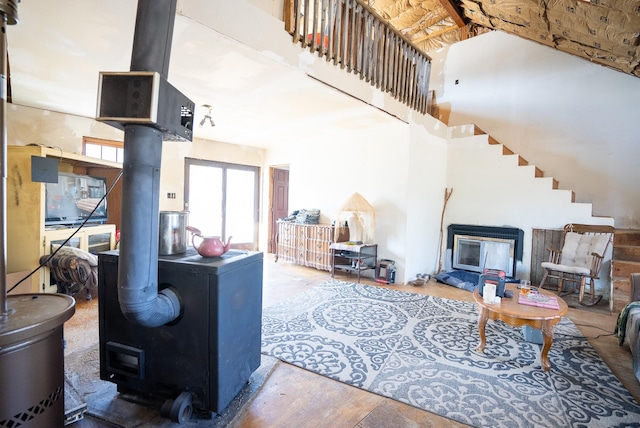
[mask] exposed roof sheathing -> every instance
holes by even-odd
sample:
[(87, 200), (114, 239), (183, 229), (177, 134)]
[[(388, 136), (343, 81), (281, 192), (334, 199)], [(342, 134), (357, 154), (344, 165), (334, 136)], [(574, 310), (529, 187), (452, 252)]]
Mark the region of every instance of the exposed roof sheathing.
[[(416, 0), (365, 0), (378, 14), (422, 50), (428, 52), (487, 31), (504, 31), (595, 62), (640, 78), (640, 0)], [(458, 11), (459, 16), (452, 16), (451, 10)], [(458, 26), (459, 22), (464, 22), (465, 26)]]

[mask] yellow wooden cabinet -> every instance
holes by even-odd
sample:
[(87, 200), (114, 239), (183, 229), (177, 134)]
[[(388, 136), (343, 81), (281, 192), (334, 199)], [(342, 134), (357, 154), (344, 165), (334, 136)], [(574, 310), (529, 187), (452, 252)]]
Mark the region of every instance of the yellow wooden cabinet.
[[(121, 169), (121, 164), (70, 153), (65, 153), (58, 149), (41, 146), (7, 146), (7, 273), (31, 271), (38, 267), (40, 255), (49, 254), (52, 242), (67, 238), (75, 229), (45, 230), (45, 184), (31, 181), (31, 156), (54, 158), (59, 161), (58, 168), (61, 171), (108, 177), (107, 186)], [(119, 202), (112, 204), (110, 198), (108, 202), (109, 214), (108, 224), (96, 226), (85, 226), (77, 236), (76, 246), (86, 250), (101, 248), (107, 249), (105, 243), (96, 243), (105, 239), (105, 234), (109, 234), (109, 250), (115, 247), (115, 231), (119, 222)], [(57, 291), (49, 286), (48, 273), (42, 268), (31, 277), (31, 292)], [(112, 221), (113, 214), (117, 221)]]

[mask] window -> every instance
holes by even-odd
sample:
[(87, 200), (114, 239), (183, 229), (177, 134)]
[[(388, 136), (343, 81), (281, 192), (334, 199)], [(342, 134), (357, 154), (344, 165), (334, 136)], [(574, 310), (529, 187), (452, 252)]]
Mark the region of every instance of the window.
[(189, 225), (198, 228), (205, 236), (219, 236), (226, 242), (228, 237), (232, 236), (232, 248), (257, 250), (258, 239), (259, 167), (186, 158), (185, 173), (185, 210), (189, 212)]
[(116, 141), (89, 137), (84, 136), (83, 139), (83, 154), (87, 156), (101, 159), (114, 162), (123, 163), (124, 148), (123, 150), (124, 143)]

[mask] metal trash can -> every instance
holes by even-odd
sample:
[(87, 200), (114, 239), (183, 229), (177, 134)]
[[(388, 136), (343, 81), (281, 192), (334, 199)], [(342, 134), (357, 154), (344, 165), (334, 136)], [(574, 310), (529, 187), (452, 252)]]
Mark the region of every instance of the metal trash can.
[(542, 332), (540, 329), (536, 329), (530, 326), (526, 325), (522, 327), (523, 336), (525, 341), (536, 344), (543, 344), (544, 340)]
[(186, 253), (187, 238), (186, 231), (188, 212), (166, 211), (159, 212), (159, 255), (171, 255)]
[(63, 325), (75, 312), (75, 301), (72, 297), (61, 294), (23, 294), (7, 296), (8, 315), (0, 322), (0, 408), (0, 426), (5, 427), (17, 426), (26, 427), (62, 427), (64, 423), (64, 362)]

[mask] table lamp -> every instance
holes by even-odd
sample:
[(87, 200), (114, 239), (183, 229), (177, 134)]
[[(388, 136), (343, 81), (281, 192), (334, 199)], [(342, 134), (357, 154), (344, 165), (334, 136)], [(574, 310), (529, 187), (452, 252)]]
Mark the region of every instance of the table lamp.
[(375, 222), (375, 211), (368, 201), (358, 193), (353, 193), (342, 205), (338, 211), (338, 223), (341, 224), (346, 220), (349, 230), (349, 243), (359, 244), (364, 242), (369, 243), (374, 242)]

